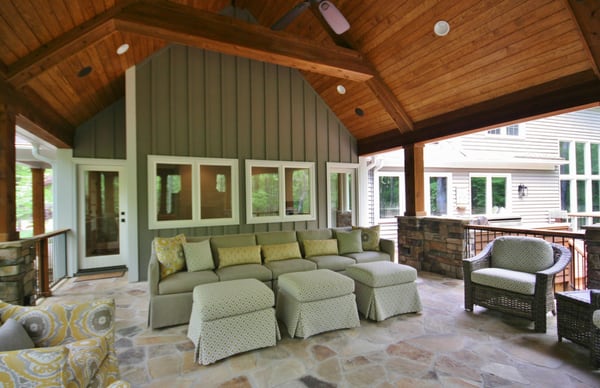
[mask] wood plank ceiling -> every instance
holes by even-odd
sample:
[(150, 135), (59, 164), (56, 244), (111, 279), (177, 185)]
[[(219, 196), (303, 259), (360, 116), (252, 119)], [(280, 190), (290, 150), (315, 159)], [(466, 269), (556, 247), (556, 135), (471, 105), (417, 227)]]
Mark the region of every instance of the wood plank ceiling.
[[(184, 44), (298, 68), (359, 142), (359, 153), (367, 154), (557, 112), (600, 104), (600, 0), (395, 0), (332, 0), (352, 26), (340, 37), (331, 31), (318, 12), (315, 4), (297, 17), (283, 32), (268, 28), (301, 0), (139, 0), (2, 0), (0, 4), (0, 99), (17, 107), (19, 124), (59, 147), (71, 147), (75, 128), (124, 95), (124, 71), (170, 43)], [(248, 11), (257, 21), (254, 25), (218, 13), (231, 5)], [(451, 27), (448, 36), (440, 37), (433, 33), (434, 22), (447, 19)], [(131, 49), (123, 55), (116, 55), (116, 48), (127, 42)], [(86, 66), (93, 68), (89, 76), (79, 77), (78, 73)], [(344, 95), (337, 93), (336, 86), (342, 84), (347, 91)]]

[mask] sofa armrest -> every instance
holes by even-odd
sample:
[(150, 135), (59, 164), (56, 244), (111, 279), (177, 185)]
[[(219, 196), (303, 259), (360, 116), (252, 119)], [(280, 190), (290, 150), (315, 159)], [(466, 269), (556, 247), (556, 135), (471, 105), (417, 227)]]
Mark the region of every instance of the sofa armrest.
[(67, 387), (67, 373), (63, 373), (66, 367), (69, 350), (64, 346), (53, 346), (55, 347), (24, 349), (5, 352), (0, 352), (0, 374), (2, 377), (2, 386), (13, 386), (15, 387), (26, 386)]
[(148, 283), (150, 296), (155, 296), (159, 294), (159, 290), (158, 286), (160, 279), (160, 268), (156, 253), (153, 246), (148, 267)]
[(379, 244), (380, 250), (386, 253), (390, 256), (390, 260), (394, 262), (395, 256), (395, 244), (393, 240), (386, 239), (380, 238)]
[(463, 270), (465, 278), (468, 276), (470, 280), (470, 273), (478, 269), (491, 267), (491, 257), (493, 242), (490, 242), (480, 253), (470, 258), (463, 259)]

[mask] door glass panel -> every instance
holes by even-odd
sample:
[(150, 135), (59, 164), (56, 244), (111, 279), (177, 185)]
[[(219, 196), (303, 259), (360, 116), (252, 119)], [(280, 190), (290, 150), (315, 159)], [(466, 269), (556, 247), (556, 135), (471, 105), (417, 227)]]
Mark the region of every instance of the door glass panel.
[(119, 238), (119, 177), (118, 172), (112, 171), (86, 171), (84, 176), (85, 192), (85, 237), (86, 235), (85, 248), (86, 256), (116, 255), (120, 253)]
[(400, 215), (400, 178), (397, 176), (380, 176), (379, 179), (379, 218), (391, 218)]
[(352, 225), (352, 206), (353, 202), (352, 193), (352, 185), (353, 177), (351, 173), (340, 173), (334, 172), (330, 174), (330, 199), (331, 219), (332, 227), (343, 227)]

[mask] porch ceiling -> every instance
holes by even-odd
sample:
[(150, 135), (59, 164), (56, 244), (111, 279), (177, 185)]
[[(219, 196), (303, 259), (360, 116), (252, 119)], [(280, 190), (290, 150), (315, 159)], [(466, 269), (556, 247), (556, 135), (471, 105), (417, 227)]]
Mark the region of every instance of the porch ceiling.
[[(337, 0), (333, 2), (350, 23), (350, 29), (341, 35), (333, 34), (314, 5), (301, 14), (283, 31), (272, 31), (270, 26), (297, 4), (299, 0), (155, 0), (103, 0), (56, 1), (6, 0), (0, 3), (0, 99), (13, 104), (18, 111), (18, 123), (39, 137), (61, 147), (72, 147), (75, 128), (124, 95), (124, 71), (170, 43), (179, 43), (297, 68), (357, 139), (360, 154), (368, 154), (526, 119), (600, 104), (600, 2), (593, 0), (538, 0), (500, 1), (494, 0), (420, 1)], [(218, 13), (233, 4), (253, 15), (258, 23), (250, 24)], [(434, 34), (433, 26), (438, 19), (450, 22), (450, 33), (442, 38)], [(117, 55), (116, 50), (124, 42), (131, 47), (125, 55)], [(87, 65), (93, 69), (87, 77), (78, 77), (78, 73)], [(335, 92), (338, 84), (345, 86), (345, 95)]]

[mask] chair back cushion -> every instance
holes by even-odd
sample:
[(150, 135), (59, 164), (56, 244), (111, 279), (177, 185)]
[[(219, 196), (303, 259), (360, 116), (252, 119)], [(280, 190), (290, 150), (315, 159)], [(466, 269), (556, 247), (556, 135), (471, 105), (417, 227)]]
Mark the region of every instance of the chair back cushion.
[(546, 241), (540, 238), (516, 236), (503, 236), (495, 239), (493, 243), (492, 254), (492, 267), (501, 268), (517, 271), (532, 273), (546, 269), (553, 265), (554, 261), (553, 250), (550, 244)]

